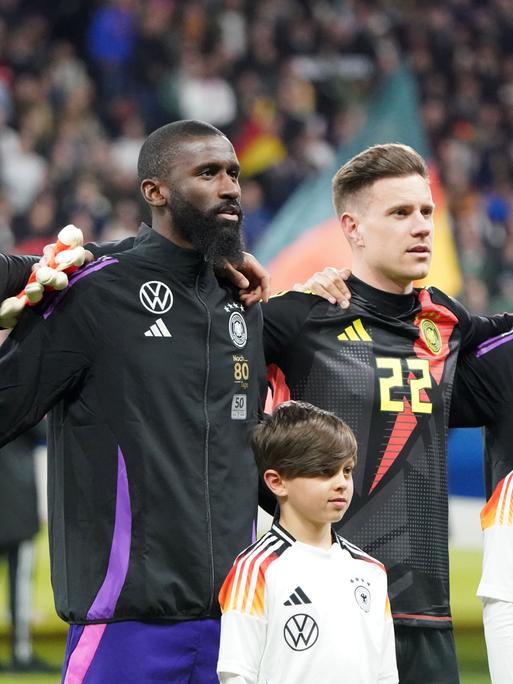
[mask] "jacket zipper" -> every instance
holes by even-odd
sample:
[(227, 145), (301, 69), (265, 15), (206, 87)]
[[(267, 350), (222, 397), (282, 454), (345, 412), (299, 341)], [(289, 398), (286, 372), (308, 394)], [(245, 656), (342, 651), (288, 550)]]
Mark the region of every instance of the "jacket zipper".
[(211, 315), (207, 305), (200, 295), (199, 288), (200, 275), (197, 275), (195, 285), (196, 295), (205, 310), (207, 317), (206, 356), (206, 366), (203, 399), (203, 409), (205, 420), (204, 462), (204, 487), (206, 511), (208, 544), (210, 565), (210, 584), (211, 588), (208, 608), (208, 612), (211, 613), (214, 600), (214, 589), (215, 585), (214, 566), (213, 539), (210, 501), (209, 478), (209, 443), (210, 425), (208, 413), (208, 389), (210, 369), (210, 353)]

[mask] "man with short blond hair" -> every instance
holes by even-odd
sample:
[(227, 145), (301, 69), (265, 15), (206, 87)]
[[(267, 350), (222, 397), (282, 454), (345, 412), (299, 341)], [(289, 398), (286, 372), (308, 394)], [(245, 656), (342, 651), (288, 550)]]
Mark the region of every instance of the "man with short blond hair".
[(338, 529), (359, 546), (383, 562), (388, 570), (389, 590), (395, 626), (399, 676), (401, 683), (456, 684), (458, 676), (449, 603), (446, 442), (453, 378), (459, 349), (471, 349), (488, 337), (511, 327), (511, 317), (482, 318), (470, 316), (462, 306), (435, 288), (414, 288), (413, 281), (427, 276), (432, 254), (434, 206), (425, 162), (415, 150), (402, 144), (383, 144), (366, 149), (342, 166), (333, 179), (333, 198), (340, 224), (352, 250), (351, 303), (346, 310), (310, 294), (292, 292), (272, 299), (264, 309), (266, 359), (275, 365), (272, 375), (276, 398), (303, 400), (331, 411), (345, 420), (357, 435), (359, 459), (354, 475), (355, 491), (352, 505)]

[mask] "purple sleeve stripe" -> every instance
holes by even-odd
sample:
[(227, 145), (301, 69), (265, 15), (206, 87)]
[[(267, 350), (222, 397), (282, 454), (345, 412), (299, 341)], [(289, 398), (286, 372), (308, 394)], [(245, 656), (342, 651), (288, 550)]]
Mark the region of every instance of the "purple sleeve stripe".
[(114, 614), (117, 602), (126, 578), (130, 557), (132, 525), (131, 508), (126, 467), (122, 451), (118, 446), (118, 467), (115, 520), (110, 556), (106, 574), (103, 582), (87, 614), (87, 619), (94, 620), (110, 619)]
[(476, 357), (480, 357), (492, 350), (508, 342), (513, 340), (513, 330), (502, 334), (498, 336), (487, 340), (477, 347), (476, 353)]
[(43, 314), (45, 320), (50, 316), (72, 286), (78, 281), (92, 273), (100, 270), (105, 267), (119, 262), (118, 260), (110, 257), (105, 257), (105, 258), (97, 261), (75, 272), (69, 280), (68, 286), (59, 292), (52, 300), (47, 307)]

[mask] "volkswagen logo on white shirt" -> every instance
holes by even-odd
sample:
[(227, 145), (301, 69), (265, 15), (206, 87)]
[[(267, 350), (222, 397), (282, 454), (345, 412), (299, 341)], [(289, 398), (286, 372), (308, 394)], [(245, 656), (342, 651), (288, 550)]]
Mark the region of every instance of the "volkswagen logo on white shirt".
[(319, 629), (315, 620), (309, 614), (296, 614), (287, 620), (283, 631), (285, 640), (288, 646), (295, 651), (303, 651), (312, 647), (317, 641), (319, 634)]
[(229, 324), (229, 334), (234, 345), (238, 348), (243, 348), (247, 342), (247, 327), (243, 317), (239, 312), (234, 312), (230, 315)]
[(140, 301), (146, 309), (152, 313), (159, 314), (163, 314), (170, 310), (173, 304), (173, 296), (169, 287), (165, 284), (159, 281), (148, 281), (141, 286), (139, 293)]

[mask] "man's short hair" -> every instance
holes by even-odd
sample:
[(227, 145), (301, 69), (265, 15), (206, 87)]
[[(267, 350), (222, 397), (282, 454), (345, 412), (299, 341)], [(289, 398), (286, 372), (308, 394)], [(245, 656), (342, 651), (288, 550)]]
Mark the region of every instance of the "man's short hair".
[(163, 126), (152, 132), (146, 139), (140, 151), (138, 162), (138, 178), (140, 183), (145, 179), (153, 178), (161, 180), (167, 177), (172, 166), (172, 161), (182, 143), (188, 139), (218, 135), (226, 137), (221, 131), (207, 122), (196, 120), (180, 120)]
[(344, 421), (332, 413), (305, 402), (289, 401), (278, 406), (273, 413), (254, 429), (251, 436), (251, 443), (258, 469), (262, 476), (267, 469), (275, 470), (286, 478), (326, 476), (330, 477), (336, 474), (344, 462), (350, 459), (356, 460), (357, 444), (354, 434)]
[(412, 148), (406, 145), (395, 143), (375, 145), (362, 151), (347, 162), (337, 171), (332, 181), (332, 193), (334, 206), (338, 217), (342, 214), (346, 206), (347, 200), (380, 179), (395, 177), (403, 177), (417, 174), (426, 179), (428, 178), (428, 170), (425, 160)]

